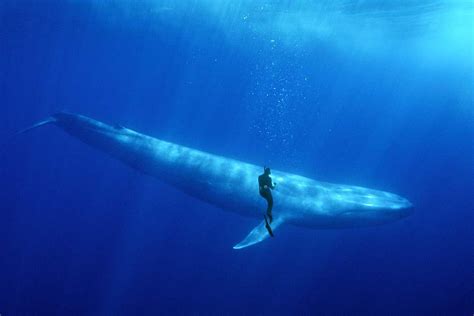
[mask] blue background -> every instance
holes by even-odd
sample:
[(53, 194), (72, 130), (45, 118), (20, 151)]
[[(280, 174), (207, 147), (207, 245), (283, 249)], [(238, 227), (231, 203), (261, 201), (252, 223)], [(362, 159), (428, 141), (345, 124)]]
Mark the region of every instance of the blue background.
[[(141, 1), (8, 1), (0, 2), (0, 202), (0, 314), (5, 315), (28, 314), (52, 315), (79, 314), (173, 314), (204, 313), (247, 314), (424, 314), (469, 315), (474, 311), (473, 164), (473, 6), (465, 2), (424, 1), (381, 5), (374, 1), (357, 2), (339, 1), (317, 4), (307, 1)], [(277, 230), (277, 238), (240, 251), (231, 249), (258, 223), (196, 200), (154, 179), (144, 176), (52, 127), (11, 138), (16, 131), (60, 110), (70, 110), (187, 146), (331, 182), (358, 185), (397, 193), (409, 199), (417, 207), (413, 216), (385, 226), (343, 230), (310, 230), (288, 226)]]

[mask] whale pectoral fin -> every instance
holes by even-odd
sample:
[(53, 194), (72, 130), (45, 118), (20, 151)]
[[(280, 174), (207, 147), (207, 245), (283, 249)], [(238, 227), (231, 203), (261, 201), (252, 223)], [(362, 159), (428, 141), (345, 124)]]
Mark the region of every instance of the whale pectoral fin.
[[(236, 249), (240, 249), (251, 246), (260, 242), (266, 239), (270, 236), (269, 231), (266, 226), (266, 221), (264, 220), (249, 233), (246, 238), (232, 248)], [(273, 220), (271, 226), (271, 230), (274, 231), (279, 227), (284, 220), (277, 218)]]

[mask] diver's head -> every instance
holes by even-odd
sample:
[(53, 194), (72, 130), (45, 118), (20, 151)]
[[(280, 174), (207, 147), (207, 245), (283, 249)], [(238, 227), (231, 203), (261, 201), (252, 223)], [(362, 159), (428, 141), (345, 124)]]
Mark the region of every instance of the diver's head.
[(269, 167), (264, 167), (264, 174), (269, 175), (271, 174), (271, 171)]

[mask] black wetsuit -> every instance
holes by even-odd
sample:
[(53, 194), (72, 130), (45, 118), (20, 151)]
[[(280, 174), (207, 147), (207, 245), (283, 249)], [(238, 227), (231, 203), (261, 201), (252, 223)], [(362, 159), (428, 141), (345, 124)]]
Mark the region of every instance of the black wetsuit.
[[(272, 215), (271, 213), (273, 205), (273, 199), (271, 191), (274, 187), (271, 178), (268, 174), (264, 173), (258, 177), (259, 187), (259, 192), (262, 197), (266, 199), (267, 203), (267, 212), (266, 210), (267, 215), (270, 219), (271, 222), (272, 220)], [(264, 187), (266, 184), (267, 188)]]

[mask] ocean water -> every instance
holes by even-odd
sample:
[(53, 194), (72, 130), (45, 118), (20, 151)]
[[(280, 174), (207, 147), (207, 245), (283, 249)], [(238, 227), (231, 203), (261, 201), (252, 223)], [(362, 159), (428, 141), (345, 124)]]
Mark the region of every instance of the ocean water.
[[(0, 315), (284, 315), (471, 315), (474, 311), (473, 155), (474, 117), (474, 4), (469, 1), (424, 0), (420, 1), (281, 1), (219, 0), (147, 1), (116, 0), (94, 1), (52, 1), (2, 0), (0, 4)], [(116, 123), (179, 144), (329, 182), (357, 185), (397, 193), (415, 204), (414, 215), (387, 225), (357, 229), (315, 230), (286, 226), (278, 230), (275, 238), (239, 251), (232, 249), (259, 221), (230, 213), (195, 199), (155, 179), (143, 175), (51, 126), (14, 137), (15, 132), (62, 109), (83, 114), (112, 124)]]

